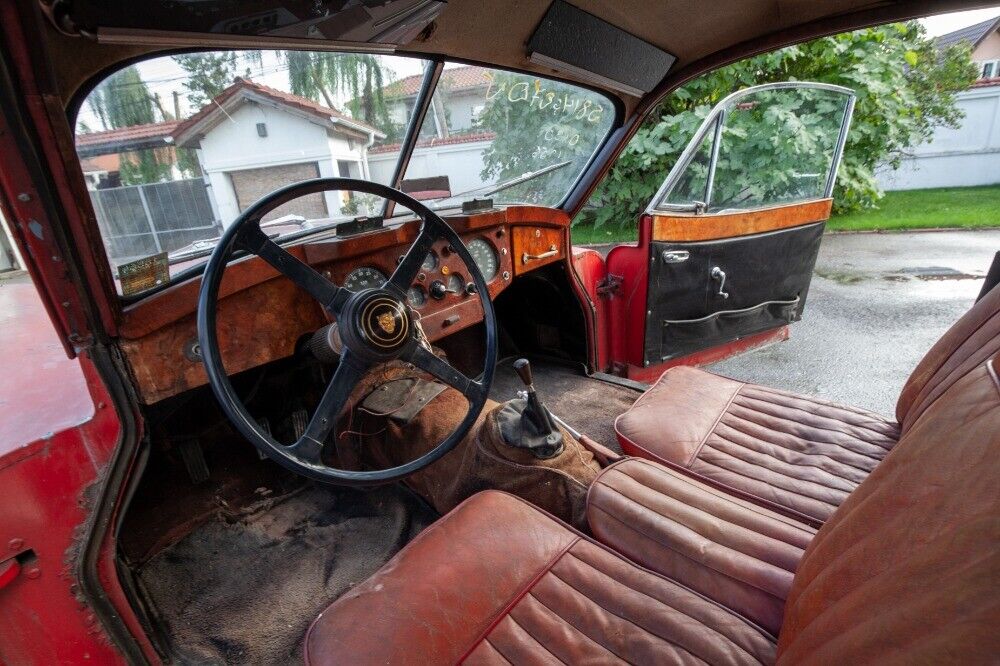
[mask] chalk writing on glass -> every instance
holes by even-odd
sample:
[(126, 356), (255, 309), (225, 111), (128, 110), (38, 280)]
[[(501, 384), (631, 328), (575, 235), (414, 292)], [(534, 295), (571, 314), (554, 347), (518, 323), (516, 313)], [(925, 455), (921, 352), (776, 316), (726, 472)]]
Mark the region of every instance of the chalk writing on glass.
[(593, 100), (571, 92), (554, 90), (545, 87), (540, 79), (526, 80), (499, 80), (489, 72), (490, 83), (486, 93), (486, 101), (506, 99), (510, 104), (526, 104), (532, 109), (552, 114), (559, 121), (574, 120), (595, 123), (600, 122), (604, 112), (604, 106)]

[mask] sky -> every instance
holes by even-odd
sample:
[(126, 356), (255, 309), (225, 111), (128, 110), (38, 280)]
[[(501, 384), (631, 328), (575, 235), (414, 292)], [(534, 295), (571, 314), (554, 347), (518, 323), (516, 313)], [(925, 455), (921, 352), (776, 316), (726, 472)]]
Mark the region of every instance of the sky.
[(991, 8), (944, 14), (930, 17), (920, 20), (930, 35), (937, 36), (951, 32), (995, 17), (1000, 15), (1000, 5)]
[[(194, 111), (187, 103), (182, 83), (185, 76), (184, 71), (168, 57), (160, 57), (136, 65), (153, 95), (158, 94), (166, 108), (173, 109), (173, 93), (176, 89), (180, 94), (181, 114), (185, 117)], [(920, 20), (931, 36), (938, 36), (1000, 15), (1000, 5), (992, 8), (945, 14), (930, 17)], [(287, 67), (271, 53), (266, 53), (260, 66), (251, 71), (251, 78), (260, 83), (284, 90), (288, 90)], [(385, 65), (393, 72), (392, 80), (420, 73), (422, 69), (422, 60), (391, 56), (381, 56)], [(85, 104), (81, 109), (78, 119), (93, 131), (101, 130), (101, 124), (91, 109)], [(335, 99), (336, 103), (342, 107), (347, 100)]]

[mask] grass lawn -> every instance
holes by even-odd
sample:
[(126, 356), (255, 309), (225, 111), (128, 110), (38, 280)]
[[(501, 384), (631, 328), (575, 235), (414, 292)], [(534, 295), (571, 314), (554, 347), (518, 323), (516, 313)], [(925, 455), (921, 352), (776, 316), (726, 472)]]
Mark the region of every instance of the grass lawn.
[[(1000, 184), (980, 187), (947, 188), (889, 192), (879, 203), (879, 209), (835, 216), (828, 222), (827, 229), (833, 231), (908, 230), (934, 228), (977, 228), (1000, 227)], [(604, 227), (597, 229), (590, 226), (579, 225), (572, 227), (572, 240), (574, 244), (618, 243), (636, 240), (636, 228), (633, 224), (626, 227)]]
[(930, 189), (890, 192), (879, 202), (879, 209), (835, 216), (829, 222), (827, 229), (839, 231), (884, 230), (903, 230), (933, 228), (959, 228), (1000, 227), (1000, 184), (980, 187)]

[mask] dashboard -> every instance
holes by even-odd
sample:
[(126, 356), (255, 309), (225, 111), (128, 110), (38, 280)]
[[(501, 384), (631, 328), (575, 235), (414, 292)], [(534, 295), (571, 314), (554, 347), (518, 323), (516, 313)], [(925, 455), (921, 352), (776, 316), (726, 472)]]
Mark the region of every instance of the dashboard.
[[(229, 263), (221, 285), (217, 316), (219, 342), (226, 370), (231, 374), (294, 354), (296, 340), (331, 321), (326, 312), (306, 294), (256, 256)], [(207, 383), (198, 348), (195, 317), (200, 280), (197, 276), (125, 308), (119, 329), (121, 346), (143, 402), (149, 404)], [(513, 206), (485, 212), (444, 218), (461, 237), (486, 281), (492, 300), (520, 276), (554, 262), (567, 261), (569, 219), (563, 211), (535, 206)], [(417, 235), (417, 222), (404, 222), (368, 233), (342, 238), (319, 238), (286, 249), (336, 283), (355, 290), (382, 285)], [(407, 304), (418, 317), (426, 336), (433, 342), (482, 321), (482, 306), (471, 281), (469, 269), (445, 240), (437, 240), (427, 254), (419, 272), (407, 292)]]

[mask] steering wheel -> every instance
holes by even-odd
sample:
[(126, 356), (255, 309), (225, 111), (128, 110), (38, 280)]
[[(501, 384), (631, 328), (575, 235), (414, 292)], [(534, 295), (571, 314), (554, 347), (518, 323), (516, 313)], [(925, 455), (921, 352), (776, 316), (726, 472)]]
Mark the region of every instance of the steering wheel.
[[(373, 182), (346, 178), (321, 178), (292, 184), (268, 194), (246, 209), (225, 231), (213, 251), (204, 271), (198, 304), (197, 327), (203, 362), (213, 391), (225, 413), (237, 430), (264, 454), (287, 469), (312, 479), (344, 485), (368, 485), (398, 480), (431, 464), (456, 446), (475, 423), (486, 402), (493, 379), (498, 345), (496, 316), (485, 279), (460, 237), (440, 216), (402, 191)], [(290, 446), (279, 443), (259, 425), (236, 394), (223, 365), (216, 330), (218, 292), (226, 265), (236, 249), (257, 255), (313, 297), (336, 320), (343, 345), (338, 366), (302, 436)], [(355, 292), (332, 282), (282, 248), (260, 229), (260, 220), (275, 207), (299, 197), (329, 190), (354, 191), (375, 195), (396, 202), (416, 214), (420, 220), (420, 231), (384, 285)], [(398, 359), (408, 361), (466, 396), (469, 411), (452, 433), (427, 453), (403, 465), (381, 470), (356, 471), (330, 467), (321, 460), (322, 449), (354, 387), (374, 365)], [(437, 239), (445, 239), (470, 271), (483, 310), (486, 338), (484, 369), (479, 378), (471, 378), (435, 355), (419, 333), (419, 327), (405, 297), (432, 245)]]

